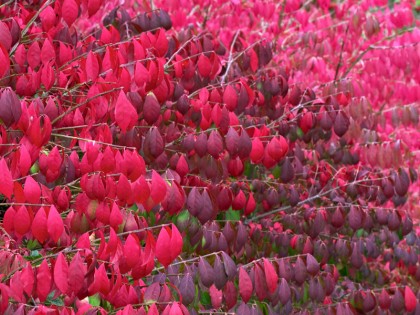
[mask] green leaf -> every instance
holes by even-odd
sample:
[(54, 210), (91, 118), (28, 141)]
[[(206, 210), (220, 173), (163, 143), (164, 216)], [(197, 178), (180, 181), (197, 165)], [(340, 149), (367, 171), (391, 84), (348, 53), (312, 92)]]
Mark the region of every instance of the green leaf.
[(278, 165), (276, 165), (272, 170), (272, 174), (276, 180), (277, 179), (280, 177), (281, 173), (281, 167)]
[(245, 162), (244, 165), (244, 174), (247, 178), (251, 178), (252, 177), (253, 169), (254, 171), (254, 166), (249, 162)]
[(259, 301), (256, 301), (256, 303), (259, 308), (263, 313), (264, 315), (268, 315), (269, 313), (269, 312), (267, 304)]
[(95, 306), (100, 306), (101, 299), (100, 298), (98, 294), (94, 294), (96, 295), (90, 296), (88, 297), (89, 303), (90, 305)]
[(303, 301), (303, 303), (307, 303), (305, 302), (309, 301), (309, 287), (308, 283), (305, 283), (304, 286)]
[(63, 299), (59, 297), (55, 299), (53, 299), (56, 293), (54, 289), (53, 291), (49, 293), (45, 302), (46, 305), (53, 305), (60, 306), (64, 306), (64, 303)]
[(176, 217), (175, 221), (177, 224), (178, 225), (183, 223), (189, 220), (190, 218), (190, 214), (188, 210), (183, 210), (185, 211), (180, 212)]
[(304, 134), (301, 128), (299, 126), (296, 131), (297, 136), (301, 139), (304, 135)]
[(36, 239), (33, 239), (29, 240), (27, 244), (27, 248), (31, 250), (34, 250), (38, 248), (42, 248), (42, 247)]
[(200, 299), (201, 304), (204, 306), (211, 305), (211, 298), (208, 292), (202, 292)]
[(38, 250), (32, 250), (29, 256), (25, 256), (24, 258), (29, 261), (34, 261), (32, 260), (40, 259), (42, 256), (39, 252)]
[(226, 220), (237, 221), (241, 220), (240, 219), (240, 212), (238, 211), (231, 210), (233, 209), (231, 208), (230, 207), (228, 211), (226, 211)]
[(64, 306), (64, 302), (62, 298), (57, 298), (53, 300), (47, 300), (46, 303), (50, 303), (50, 305), (60, 306)]

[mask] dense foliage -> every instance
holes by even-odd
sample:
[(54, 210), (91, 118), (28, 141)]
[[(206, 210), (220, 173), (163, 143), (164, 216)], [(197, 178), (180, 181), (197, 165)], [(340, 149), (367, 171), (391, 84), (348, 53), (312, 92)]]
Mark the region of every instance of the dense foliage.
[(177, 0), (132, 1), (72, 0), (12, 0), (0, 3), (0, 165), (0, 314), (287, 314), (296, 313), (337, 314), (387, 314), (420, 313), (419, 294), (420, 267), (419, 186), (417, 179), (420, 162), (419, 99), (420, 95), (420, 34), (417, 8), (412, 1), (391, 2), (380, 0), (346, 1)]

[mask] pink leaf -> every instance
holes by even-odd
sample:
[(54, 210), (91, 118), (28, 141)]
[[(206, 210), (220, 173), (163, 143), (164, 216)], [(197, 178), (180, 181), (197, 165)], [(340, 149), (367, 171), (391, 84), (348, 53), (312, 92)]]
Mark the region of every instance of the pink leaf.
[(54, 282), (59, 290), (65, 295), (68, 289), (69, 268), (66, 260), (61, 251), (58, 255), (54, 268)]
[(31, 220), (28, 212), (26, 207), (22, 205), (16, 213), (14, 225), (15, 232), (21, 235), (22, 235), (26, 234), (29, 230), (31, 226)]
[(84, 282), (84, 278), (87, 271), (87, 267), (83, 263), (82, 259), (78, 251), (75, 256), (73, 258), (69, 266), (68, 272), (69, 278), (68, 276), (69, 282), (68, 280), (69, 289), (70, 291), (75, 293), (76, 294), (83, 288)]
[(36, 289), (38, 297), (41, 302), (45, 301), (51, 289), (51, 272), (49, 268), (48, 263), (46, 259), (44, 259), (41, 264), (38, 268), (37, 275), (37, 284)]
[(0, 78), (2, 78), (7, 75), (10, 69), (10, 60), (9, 55), (7, 51), (1, 43), (0, 46)]
[(253, 290), (253, 286), (252, 281), (248, 274), (242, 266), (239, 270), (239, 292), (243, 301), (246, 303), (248, 302), (252, 295)]
[(406, 286), (405, 289), (404, 293), (405, 303), (405, 307), (407, 311), (407, 312), (411, 312), (415, 310), (416, 308), (417, 300), (415, 295), (411, 289), (410, 287)]
[(43, 207), (41, 207), (37, 212), (32, 223), (32, 233), (33, 235), (41, 244), (45, 242), (48, 238), (48, 232), (47, 217), (45, 211)]
[(157, 172), (153, 170), (152, 173), (152, 180), (150, 196), (157, 205), (159, 203), (165, 198), (167, 189), (167, 184)]
[(10, 50), (12, 43), (12, 36), (8, 27), (4, 22), (0, 21), (0, 42), (7, 51)]
[(274, 293), (277, 287), (278, 283), (278, 275), (271, 262), (265, 258), (263, 258), (264, 266), (264, 272), (267, 285), (268, 288), (270, 293)]
[(41, 195), (41, 190), (39, 184), (30, 176), (28, 176), (25, 181), (24, 192), (26, 201), (30, 203), (35, 204), (39, 202)]
[(57, 243), (61, 236), (64, 230), (63, 220), (62, 219), (60, 215), (54, 205), (52, 205), (49, 211), (48, 216), (47, 222), (48, 224), (48, 232), (52, 240)]
[(77, 18), (79, 14), (79, 6), (78, 6), (76, 1), (74, 0), (64, 0), (62, 7), (62, 17), (69, 27), (72, 25)]
[(137, 113), (134, 107), (128, 99), (123, 91), (121, 90), (115, 105), (115, 119), (117, 124), (121, 129), (124, 134), (129, 128), (130, 130), (133, 127), (138, 118)]
[(99, 64), (97, 56), (90, 51), (87, 56), (86, 63), (86, 76), (87, 80), (91, 81), (95, 81), (97, 79), (99, 72)]
[(8, 167), (4, 158), (3, 157), (0, 161), (0, 179), (1, 177), (0, 184), (0, 192), (8, 198), (11, 198), (13, 191), (13, 181), (11, 173)]
[(169, 228), (165, 227), (164, 226), (161, 230), (157, 239), (156, 246), (156, 257), (161, 264), (166, 267), (170, 264), (173, 260), (171, 256), (171, 237), (169, 232)]
[(41, 50), (37, 41), (34, 41), (27, 51), (27, 59), (29, 66), (33, 69), (34, 69), (40, 64), (41, 58)]

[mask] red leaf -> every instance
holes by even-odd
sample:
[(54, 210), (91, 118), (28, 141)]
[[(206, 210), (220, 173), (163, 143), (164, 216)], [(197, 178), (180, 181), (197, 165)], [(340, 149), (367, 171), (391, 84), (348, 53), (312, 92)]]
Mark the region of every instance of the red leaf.
[(21, 145), (20, 147), (19, 154), (19, 160), (18, 165), (20, 172), (22, 176), (26, 176), (28, 173), (32, 165), (31, 157), (30, 156), (28, 150), (25, 145)]
[(198, 70), (201, 76), (205, 78), (209, 77), (210, 74), (212, 69), (212, 66), (208, 57), (207, 57), (203, 54), (201, 54), (198, 60), (197, 66), (198, 64)]
[(255, 291), (257, 296), (260, 301), (264, 300), (268, 295), (268, 289), (264, 271), (261, 266), (259, 262), (258, 264), (254, 264), (254, 268), (253, 269), (254, 273), (254, 277)]
[(159, 29), (156, 34), (156, 41), (154, 45), (155, 48), (157, 52), (157, 56), (160, 57), (164, 57), (168, 49), (168, 41), (166, 37), (165, 32), (163, 29)]
[[(10, 50), (12, 43), (12, 36), (8, 27), (4, 22), (0, 21), (0, 43), (2, 43), (3, 47), (8, 51)], [(1, 78), (1, 74), (0, 76)]]
[(135, 68), (134, 78), (135, 82), (138, 87), (143, 87), (149, 80), (149, 73), (147, 69), (143, 64), (142, 62), (137, 62)]
[(48, 263), (46, 259), (44, 259), (41, 264), (38, 268), (37, 273), (37, 281), (36, 290), (38, 297), (41, 302), (44, 302), (50, 292), (51, 288), (51, 272), (49, 268)]
[(54, 268), (54, 282), (58, 289), (65, 295), (68, 289), (69, 269), (67, 262), (61, 251), (58, 255)]
[(27, 60), (29, 65), (33, 70), (40, 64), (41, 58), (41, 50), (39, 45), (37, 41), (34, 41), (27, 51)]
[(218, 288), (214, 285), (213, 285), (209, 288), (209, 292), (211, 299), (212, 306), (216, 309), (221, 307), (222, 302), (223, 294), (222, 290), (216, 289)]
[(180, 176), (181, 178), (188, 174), (189, 170), (189, 166), (187, 161), (184, 155), (182, 154), (179, 158), (177, 163), (176, 166), (176, 171)]
[(41, 207), (37, 212), (32, 223), (32, 233), (33, 235), (41, 244), (45, 242), (48, 238), (48, 232), (47, 217), (45, 211), (43, 207)]
[(11, 233), (14, 231), (14, 225), (16, 213), (15, 209), (11, 206), (6, 210), (6, 211), (3, 218), (3, 227), (5, 228), (6, 232), (10, 234)]
[(89, 288), (89, 292), (92, 294), (99, 293), (97, 292), (104, 294), (102, 295), (106, 295), (109, 293), (110, 289), (110, 283), (105, 269), (105, 265), (101, 264), (99, 268), (95, 270), (94, 276), (94, 280), (90, 287)]
[(76, 294), (83, 288), (84, 284), (84, 278), (87, 271), (87, 269), (86, 265), (84, 265), (80, 255), (78, 251), (75, 256), (73, 258), (69, 266), (68, 271), (68, 285), (69, 291), (74, 293)]
[(139, 203), (143, 203), (149, 198), (150, 194), (150, 189), (149, 185), (145, 179), (144, 176), (141, 176), (134, 182), (132, 190), (133, 191), (135, 195), (134, 197), (136, 202)]
[(22, 271), (21, 275), (21, 279), (23, 287), (24, 292), (28, 295), (32, 295), (32, 293), (35, 281), (34, 272), (30, 263)]
[(241, 210), (245, 208), (246, 202), (246, 197), (243, 191), (244, 190), (239, 190), (238, 194), (237, 194), (233, 200), (232, 205), (232, 209), (235, 210)]
[(151, 125), (155, 123), (159, 118), (160, 114), (160, 110), (161, 108), (154, 94), (152, 93), (148, 93), (145, 98), (145, 99), (143, 107), (143, 113), (144, 119), (147, 123)]
[(28, 176), (25, 181), (24, 192), (25, 198), (27, 202), (34, 204), (38, 203), (40, 199), (41, 194), (41, 190), (39, 184), (30, 176)]
[(127, 98), (125, 93), (121, 90), (115, 105), (115, 119), (117, 124), (121, 129), (123, 133), (132, 128), (136, 122), (138, 118), (137, 113), (134, 107), (131, 103)]
[(200, 134), (197, 138), (194, 144), (194, 148), (199, 157), (203, 157), (207, 152), (207, 137), (205, 133), (200, 133)]
[(90, 51), (87, 56), (85, 67), (86, 73), (86, 79), (89, 81), (95, 81), (97, 78), (99, 74), (99, 64), (97, 56)]
[(156, 171), (152, 170), (152, 178), (151, 191), (150, 195), (153, 200), (156, 204), (160, 203), (165, 197), (166, 196), (167, 186), (166, 182), (163, 179)]
[(41, 50), (41, 60), (44, 65), (50, 64), (54, 64), (55, 60), (55, 50), (49, 39), (45, 39), (44, 43)]
[(389, 309), (389, 308), (391, 305), (391, 301), (390, 297), (388, 293), (385, 289), (382, 289), (382, 291), (378, 298), (379, 304), (382, 309)]
[(233, 282), (232, 281), (228, 281), (225, 286), (224, 291), (223, 289), (223, 294), (226, 304), (227, 308), (230, 309), (234, 307), (236, 305), (237, 301), (237, 290)]
[(22, 235), (26, 234), (29, 230), (31, 226), (31, 220), (28, 212), (26, 207), (23, 204), (16, 213), (15, 218), (16, 218), (14, 222), (14, 229), (17, 234)]
[(74, 0), (64, 0), (62, 7), (62, 17), (69, 27), (72, 25), (77, 18), (79, 14), (79, 6), (78, 6), (76, 1)]
[(51, 7), (53, 6), (46, 6), (45, 9), (40, 12), (40, 16), (42, 27), (45, 31), (47, 31), (55, 25), (56, 21), (56, 15), (54, 9)]
[(277, 288), (278, 282), (278, 276), (276, 271), (270, 261), (269, 261), (265, 258), (263, 258), (264, 266), (264, 272), (268, 289), (270, 293), (274, 293)]
[(250, 56), (250, 66), (252, 71), (255, 72), (258, 68), (258, 57), (254, 49), (250, 49), (249, 58)]
[(138, 239), (138, 238), (131, 234), (127, 237), (125, 244), (124, 245), (124, 256), (128, 266), (131, 268), (135, 266), (138, 262), (141, 253), (140, 252), (140, 245)]
[(123, 221), (123, 219), (120, 208), (117, 206), (115, 202), (114, 202), (112, 206), (112, 208), (110, 216), (110, 224), (114, 229), (114, 230), (118, 231), (119, 226)]
[(158, 238), (156, 242), (156, 258), (166, 267), (181, 253), (183, 244), (182, 238), (178, 230), (174, 224), (172, 224), (172, 230), (167, 226), (163, 227), (160, 232)]
[(247, 215), (251, 214), (256, 208), (256, 203), (254, 197), (252, 193), (250, 193), (246, 205), (245, 209), (244, 214)]
[(283, 136), (279, 136), (279, 138), (275, 137), (268, 143), (267, 147), (267, 151), (270, 157), (274, 160), (278, 162), (279, 161), (285, 156), (288, 150), (288, 144), (284, 137)]
[(148, 313), (147, 311), (147, 315), (159, 315), (159, 310), (158, 310), (156, 305), (154, 302), (149, 308)]
[(253, 287), (251, 279), (248, 274), (243, 267), (240, 267), (239, 272), (239, 292), (243, 301), (246, 303), (250, 300), (253, 291)]
[(311, 112), (305, 112), (302, 116), (299, 123), (299, 126), (303, 132), (304, 133), (306, 134), (313, 126), (313, 118), (314, 120), (313, 113)]
[(167, 192), (166, 196), (162, 202), (162, 206), (169, 214), (173, 215), (177, 213), (183, 208), (185, 201), (185, 195), (183, 190), (182, 187), (180, 187), (178, 183), (174, 181), (171, 185), (167, 190)]
[(8, 198), (11, 198), (13, 191), (13, 181), (11, 173), (8, 167), (4, 158), (3, 157), (0, 161), (0, 179), (1, 177), (0, 184), (0, 192)]
[[(91, 247), (89, 236), (89, 233), (87, 232), (83, 234), (82, 234), (78, 239), (75, 245), (76, 248), (81, 249), (90, 249)], [(84, 215), (83, 217), (85, 217)]]
[[(243, 129), (242, 129), (239, 137), (238, 148), (238, 154), (241, 159), (245, 159), (249, 157), (252, 151), (252, 142), (247, 132)], [(234, 124), (234, 125), (238, 124), (237, 121), (237, 117), (232, 113), (230, 114), (232, 114), (230, 118), (234, 117), (235, 119), (236, 117), (236, 122), (231, 120), (230, 121), (230, 125)]]
[(10, 60), (9, 55), (7, 51), (3, 46), (4, 45), (0, 44), (0, 78), (2, 78), (7, 75), (10, 69)]
[(405, 307), (407, 311), (407, 312), (411, 312), (415, 310), (416, 308), (417, 300), (415, 295), (411, 289), (410, 287), (406, 286), (405, 289), (404, 293), (405, 303)]
[(257, 163), (261, 161), (264, 156), (264, 146), (260, 139), (258, 138), (254, 138), (252, 141), (252, 152), (251, 150), (250, 158), (253, 163)]
[(63, 220), (62, 219), (60, 215), (54, 205), (52, 205), (49, 211), (48, 216), (47, 222), (48, 224), (48, 232), (52, 240), (56, 243), (57, 243), (61, 236), (64, 230)]
[(175, 225), (173, 223), (171, 226), (172, 230), (171, 239), (171, 255), (174, 260), (181, 252), (182, 251), (183, 243), (182, 237), (179, 231)]
[(118, 199), (124, 202), (128, 202), (128, 200), (132, 199), (132, 194), (131, 185), (130, 183), (124, 174), (121, 174), (117, 185), (117, 193)]
[(223, 96), (223, 102), (226, 106), (229, 111), (233, 111), (236, 109), (238, 101), (238, 96), (236, 90), (230, 85), (228, 85), (225, 90)]
[(88, 0), (88, 6), (87, 4), (88, 10), (89, 17), (90, 17), (96, 13), (98, 11), (102, 4), (103, 0)]
[(227, 150), (232, 157), (235, 157), (238, 153), (239, 140), (239, 136), (235, 129), (231, 127), (230, 127), (227, 134), (226, 135), (225, 139), (226, 145)]
[(214, 157), (216, 160), (219, 156), (219, 155), (223, 150), (223, 141), (218, 131), (213, 130), (210, 134), (209, 138), (207, 142), (207, 149), (208, 153)]
[(41, 69), (41, 81), (47, 91), (51, 89), (51, 88), (54, 84), (55, 80), (54, 70), (51, 65), (52, 64), (45, 64)]
[(163, 227), (161, 230), (157, 239), (156, 246), (156, 257), (161, 264), (166, 267), (173, 261), (173, 259), (171, 255), (171, 238), (168, 227)]

